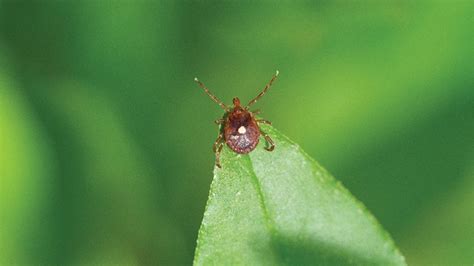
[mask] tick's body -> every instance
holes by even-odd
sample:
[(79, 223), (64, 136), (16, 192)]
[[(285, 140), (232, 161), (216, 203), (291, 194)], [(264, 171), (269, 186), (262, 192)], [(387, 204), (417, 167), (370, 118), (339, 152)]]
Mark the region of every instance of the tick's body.
[[(221, 134), (223, 134), (225, 141), (230, 148), (234, 151), (241, 154), (249, 153), (251, 151), (256, 147), (259, 141), (260, 134), (260, 130), (256, 120), (251, 112), (244, 109), (238, 103), (231, 112), (226, 113), (224, 117), (225, 121), (224, 125), (221, 129)], [(234, 99), (234, 105), (236, 100)]]
[(259, 123), (271, 124), (269, 121), (255, 118), (256, 112), (248, 111), (249, 107), (262, 97), (270, 87), (278, 74), (278, 70), (276, 73), (260, 94), (252, 100), (249, 103), (246, 107), (242, 107), (240, 101), (237, 97), (233, 99), (233, 107), (229, 108), (224, 104), (206, 88), (204, 84), (200, 82), (196, 77), (195, 80), (215, 102), (219, 104), (226, 112), (222, 118), (214, 121), (221, 126), (218, 138), (217, 139), (214, 144), (213, 149), (216, 155), (216, 165), (220, 168), (219, 156), (225, 142), (234, 152), (241, 154), (245, 154), (250, 152), (255, 149), (259, 142), (260, 135), (263, 135), (269, 146), (265, 148), (269, 151), (273, 150), (275, 146), (273, 142), (269, 136), (260, 130)]

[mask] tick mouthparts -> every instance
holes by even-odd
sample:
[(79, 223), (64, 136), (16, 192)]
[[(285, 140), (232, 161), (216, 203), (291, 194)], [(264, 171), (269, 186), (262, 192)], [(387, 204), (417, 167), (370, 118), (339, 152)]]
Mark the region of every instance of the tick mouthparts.
[(238, 97), (234, 97), (236, 98), (233, 98), (233, 102), (234, 106), (240, 106), (241, 103), (239, 98)]

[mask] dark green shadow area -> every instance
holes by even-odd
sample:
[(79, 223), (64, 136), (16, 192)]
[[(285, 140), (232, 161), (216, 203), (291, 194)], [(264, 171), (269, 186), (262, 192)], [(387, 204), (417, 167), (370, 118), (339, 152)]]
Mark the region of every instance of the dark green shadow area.
[(299, 237), (295, 237), (278, 235), (278, 236), (272, 238), (270, 245), (272, 247), (277, 259), (279, 265), (350, 265), (388, 265), (386, 261), (378, 261), (371, 258), (362, 257), (358, 254), (340, 248), (330, 244), (311, 239), (307, 239)]
[[(455, 98), (429, 120), (418, 123), (407, 131), (399, 133), (400, 137), (362, 157), (355, 159), (351, 166), (337, 171), (337, 175), (343, 177), (343, 183), (375, 213), (380, 221), (392, 234), (396, 240), (403, 235), (403, 231), (415, 223), (419, 213), (434, 201), (449, 197), (449, 195), (465, 177), (465, 172), (472, 162), (472, 138), (474, 134), (473, 97)], [(359, 179), (346, 177), (361, 177)]]

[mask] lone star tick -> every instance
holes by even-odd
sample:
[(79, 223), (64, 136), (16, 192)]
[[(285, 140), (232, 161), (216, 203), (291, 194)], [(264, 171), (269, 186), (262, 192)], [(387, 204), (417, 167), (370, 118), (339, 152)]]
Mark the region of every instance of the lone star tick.
[(268, 151), (273, 151), (275, 144), (269, 136), (260, 129), (259, 124), (271, 124), (271, 122), (263, 119), (256, 119), (255, 115), (259, 113), (259, 111), (249, 111), (250, 106), (256, 103), (265, 94), (279, 74), (278, 69), (275, 74), (262, 91), (243, 108), (238, 97), (233, 98), (233, 107), (228, 107), (214, 95), (209, 90), (205, 85), (196, 78), (194, 79), (199, 85), (208, 95), (216, 103), (225, 110), (224, 116), (220, 119), (215, 120), (215, 123), (220, 126), (219, 134), (213, 146), (213, 150), (216, 156), (215, 161), (216, 166), (221, 168), (219, 157), (225, 142), (234, 152), (241, 154), (246, 154), (254, 150), (258, 143), (260, 135), (262, 134), (269, 146), (264, 148)]

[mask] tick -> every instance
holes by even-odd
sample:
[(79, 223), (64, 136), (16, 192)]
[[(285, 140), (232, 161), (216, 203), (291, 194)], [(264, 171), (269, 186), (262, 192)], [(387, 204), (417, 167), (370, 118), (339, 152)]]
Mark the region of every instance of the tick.
[(219, 134), (213, 146), (213, 150), (215, 154), (215, 165), (220, 168), (221, 168), (219, 157), (225, 143), (226, 145), (236, 153), (242, 154), (246, 154), (254, 150), (259, 142), (260, 135), (262, 135), (268, 144), (265, 148), (268, 151), (274, 151), (275, 145), (270, 136), (261, 130), (259, 124), (271, 124), (270, 120), (258, 119), (255, 117), (260, 111), (250, 111), (249, 108), (261, 98), (263, 97), (279, 74), (278, 69), (275, 74), (261, 92), (245, 106), (243, 107), (238, 97), (233, 98), (233, 104), (232, 108), (227, 106), (213, 94), (209, 90), (205, 85), (196, 78), (194, 79), (199, 85), (208, 95), (211, 99), (224, 109), (225, 113), (221, 119), (215, 120), (215, 123), (220, 126)]

